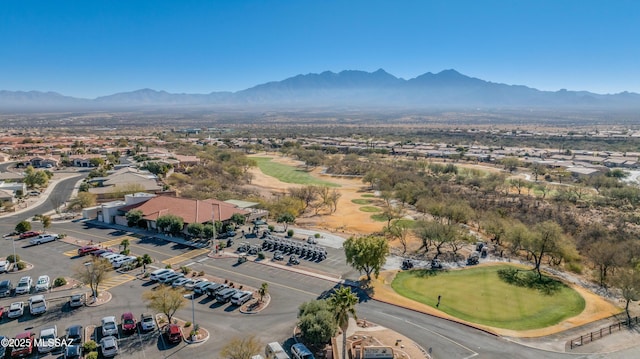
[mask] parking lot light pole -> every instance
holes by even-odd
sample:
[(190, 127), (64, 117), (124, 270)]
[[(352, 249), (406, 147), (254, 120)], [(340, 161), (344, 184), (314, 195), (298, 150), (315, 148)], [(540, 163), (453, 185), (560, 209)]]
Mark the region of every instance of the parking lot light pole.
[(13, 266), (12, 271), (16, 271), (17, 269), (17, 261), (15, 245), (15, 236), (12, 237), (13, 253)]

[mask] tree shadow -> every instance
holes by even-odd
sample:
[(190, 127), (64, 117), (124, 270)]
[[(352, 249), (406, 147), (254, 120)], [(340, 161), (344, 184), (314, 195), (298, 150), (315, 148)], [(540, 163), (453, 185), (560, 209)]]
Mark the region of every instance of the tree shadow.
[(533, 270), (521, 270), (514, 268), (506, 268), (498, 270), (498, 275), (500, 279), (509, 284), (521, 287), (534, 289), (545, 295), (552, 295), (558, 292), (567, 286), (559, 280), (544, 275), (540, 276)]

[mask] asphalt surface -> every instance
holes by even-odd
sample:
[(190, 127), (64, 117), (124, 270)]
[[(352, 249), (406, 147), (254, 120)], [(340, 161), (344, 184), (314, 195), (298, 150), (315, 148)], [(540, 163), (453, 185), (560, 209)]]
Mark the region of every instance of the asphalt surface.
[[(290, 337), (296, 321), (297, 308), (303, 302), (317, 298), (335, 286), (333, 282), (249, 261), (238, 266), (233, 258), (213, 259), (203, 254), (189, 258), (190, 248), (146, 237), (132, 241), (131, 251), (136, 254), (149, 253), (162, 266), (161, 262), (183, 255), (185, 259), (181, 264), (188, 264), (191, 268), (247, 286), (258, 287), (264, 282), (268, 282), (272, 300), (268, 308), (259, 314), (243, 315), (234, 306), (217, 304), (204, 297), (197, 298), (193, 301), (196, 322), (211, 332), (211, 338), (205, 344), (168, 346), (157, 333), (121, 335), (122, 358), (198, 358), (217, 353), (231, 338), (253, 334), (264, 343), (285, 340)], [(636, 348), (605, 354), (582, 354), (554, 353), (524, 346), (460, 324), (371, 300), (361, 295), (361, 301), (356, 308), (358, 316), (400, 332), (427, 349), (431, 349), (433, 358), (630, 358), (640, 356), (640, 351)], [(129, 274), (111, 281), (109, 291), (114, 297), (109, 303), (95, 308), (83, 307), (71, 311), (65, 303), (72, 291), (47, 294), (48, 297), (65, 296), (60, 299), (54, 299), (47, 314), (34, 318), (27, 314), (19, 320), (1, 319), (0, 334), (12, 337), (24, 330), (31, 329), (37, 332), (41, 328), (52, 323), (56, 324), (61, 335), (70, 324), (99, 326), (101, 317), (108, 315), (119, 317), (124, 312), (131, 311), (137, 316), (148, 310), (141, 300), (142, 292), (153, 287)], [(27, 240), (15, 240), (16, 251), (26, 261), (34, 264), (34, 268), (26, 273), (0, 274), (0, 279), (9, 278), (15, 283), (22, 275), (28, 274), (35, 278), (46, 273), (53, 279), (59, 276), (72, 276), (75, 268), (82, 267), (83, 259), (68, 255), (78, 246), (60, 241), (29, 247)], [(71, 237), (101, 242), (120, 239), (126, 233), (119, 230), (93, 227), (83, 222), (53, 223), (49, 232), (67, 233)], [(38, 206), (21, 213), (0, 219), (0, 233), (10, 232), (19, 221), (53, 209), (53, 205), (47, 200)], [(71, 178), (59, 182), (53, 191), (69, 196), (78, 178)], [(0, 239), (0, 256), (4, 257), (12, 252), (12, 239)], [(192, 315), (190, 302), (175, 315), (190, 322)], [(0, 299), (0, 305), (6, 306), (14, 300), (27, 300), (28, 296)], [(335, 266), (335, 263), (327, 262), (325, 266)], [(343, 273), (347, 278), (353, 274)]]

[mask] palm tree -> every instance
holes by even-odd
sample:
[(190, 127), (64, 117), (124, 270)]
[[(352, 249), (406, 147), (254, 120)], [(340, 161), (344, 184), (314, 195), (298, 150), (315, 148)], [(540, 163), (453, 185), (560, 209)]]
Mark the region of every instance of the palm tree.
[(328, 299), (329, 304), (333, 310), (336, 321), (342, 332), (343, 339), (342, 358), (346, 359), (346, 332), (348, 325), (350, 316), (357, 320), (355, 309), (355, 306), (358, 302), (358, 298), (356, 294), (352, 292), (350, 287), (340, 286)]
[(268, 284), (267, 282), (263, 282), (261, 286), (259, 290), (258, 289), (258, 293), (260, 296), (260, 303), (264, 302), (263, 301), (263, 298), (267, 295), (268, 291)]

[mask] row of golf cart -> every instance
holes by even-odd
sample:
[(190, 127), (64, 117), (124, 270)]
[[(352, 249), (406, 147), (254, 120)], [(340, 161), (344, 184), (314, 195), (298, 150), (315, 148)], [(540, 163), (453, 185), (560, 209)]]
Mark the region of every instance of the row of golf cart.
[(327, 258), (327, 252), (325, 248), (316, 245), (278, 237), (270, 235), (263, 239), (262, 250), (274, 251), (278, 251), (286, 255), (296, 255), (300, 258), (319, 262)]

